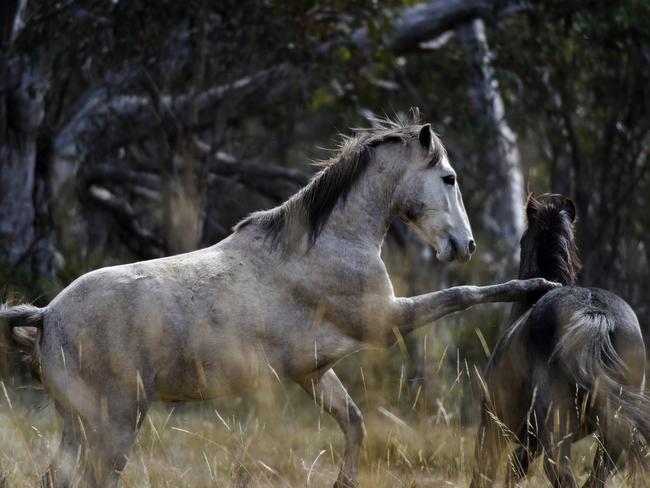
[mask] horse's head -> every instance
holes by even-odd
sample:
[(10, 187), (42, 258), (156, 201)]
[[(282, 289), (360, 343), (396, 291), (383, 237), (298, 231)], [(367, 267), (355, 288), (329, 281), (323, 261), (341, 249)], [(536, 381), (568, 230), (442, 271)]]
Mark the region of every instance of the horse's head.
[(418, 137), (411, 144), (410, 162), (404, 171), (396, 190), (398, 214), (400, 218), (411, 226), (428, 242), (435, 248), (437, 260), (447, 262), (455, 259), (462, 262), (468, 261), (476, 246), (474, 242), (471, 229), (457, 181), (456, 174), (448, 160), (446, 152), (439, 139), (432, 131), (430, 125), (421, 126)]
[(540, 277), (567, 285), (575, 285), (577, 273), (581, 266), (577, 251), (573, 230), (576, 214), (575, 204), (570, 199), (557, 195), (544, 195), (538, 200), (531, 194), (528, 199), (526, 206), (528, 225), (521, 239), (520, 246), (520, 264), (519, 277), (523, 279)]

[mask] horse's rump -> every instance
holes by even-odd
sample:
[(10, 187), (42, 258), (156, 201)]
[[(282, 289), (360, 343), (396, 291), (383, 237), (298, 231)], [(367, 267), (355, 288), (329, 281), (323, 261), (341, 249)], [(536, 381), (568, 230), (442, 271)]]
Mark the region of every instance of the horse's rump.
[(569, 313), (568, 320), (562, 320), (557, 324), (556, 341), (553, 351), (548, 360), (549, 365), (557, 364), (565, 377), (574, 385), (581, 404), (577, 406), (579, 411), (586, 414), (587, 420), (595, 426), (608, 431), (609, 441), (628, 449), (633, 459), (641, 465), (648, 464), (645, 458), (650, 440), (650, 401), (643, 393), (645, 354), (645, 348), (636, 317), (628, 304), (614, 294), (601, 289), (567, 288), (551, 293), (547, 300), (541, 299), (537, 306), (550, 308), (561, 303), (564, 317)]

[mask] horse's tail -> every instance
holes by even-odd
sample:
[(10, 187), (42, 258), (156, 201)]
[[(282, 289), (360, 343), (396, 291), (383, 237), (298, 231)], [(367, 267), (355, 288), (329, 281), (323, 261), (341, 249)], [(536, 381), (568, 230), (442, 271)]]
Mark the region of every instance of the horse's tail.
[(2, 304), (0, 307), (0, 336), (3, 337), (6, 344), (17, 346), (24, 359), (29, 365), (33, 375), (36, 379), (40, 379), (39, 368), (39, 360), (37, 356), (36, 344), (40, 331), (42, 330), (46, 309), (37, 307), (29, 304), (10, 305)]
[(29, 326), (41, 328), (46, 308), (40, 308), (30, 304), (11, 305), (3, 304), (0, 307), (0, 321), (6, 321), (9, 327), (27, 327)]
[(582, 399), (581, 412), (592, 409), (597, 415), (596, 421), (598, 427), (608, 438), (608, 442), (628, 451), (629, 458), (637, 465), (649, 470), (648, 451), (650, 444), (650, 399), (644, 393), (645, 375), (640, 386), (631, 384), (627, 379), (632, 373), (615, 348), (611, 336), (616, 323), (605, 314), (599, 311), (586, 311), (582, 310), (573, 316), (568, 327), (560, 337), (552, 356), (559, 361), (565, 373), (576, 386), (577, 390), (586, 393)]

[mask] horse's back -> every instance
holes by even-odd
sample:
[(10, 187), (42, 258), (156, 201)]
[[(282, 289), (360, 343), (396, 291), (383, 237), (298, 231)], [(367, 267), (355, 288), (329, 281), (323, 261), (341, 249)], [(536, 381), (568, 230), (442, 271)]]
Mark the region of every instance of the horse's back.
[[(40, 355), (45, 360), (44, 369), (56, 369), (63, 353), (68, 356), (66, 367), (72, 367), (72, 357), (88, 375), (92, 369), (111, 369), (113, 374), (133, 377), (133, 371), (155, 371), (160, 377), (167, 370), (196, 369), (195, 359), (202, 362), (205, 358), (226, 355), (236, 349), (232, 338), (255, 321), (255, 302), (263, 293), (255, 288), (263, 287), (263, 280), (252, 271), (256, 264), (250, 257), (241, 255), (226, 243), (197, 251), (164, 258), (98, 269), (81, 276), (65, 289), (48, 305), (44, 321)], [(253, 288), (252, 296), (246, 297), (240, 291), (246, 288)]]
[(548, 314), (552, 313), (559, 321), (568, 322), (575, 313), (579, 312), (604, 314), (612, 321), (623, 324), (627, 324), (638, 329), (638, 323), (635, 313), (627, 303), (619, 296), (609, 291), (598, 288), (590, 288), (566, 286), (549, 291), (536, 302), (531, 311), (530, 320), (536, 321), (548, 319)]
[(191, 295), (193, 285), (205, 284), (207, 276), (217, 273), (222, 266), (219, 253), (208, 248), (201, 251), (158, 259), (101, 268), (82, 275), (61, 292), (47, 307), (49, 315), (58, 315), (61, 319), (70, 322), (80, 319), (106, 321), (115, 316), (130, 316), (142, 320), (141, 314), (152, 314), (162, 303), (166, 309), (187, 295)]
[(611, 332), (616, 335), (635, 337), (642, 341), (640, 327), (636, 316), (629, 304), (616, 294), (599, 288), (569, 287), (565, 286), (551, 291), (544, 295), (532, 308), (526, 324), (533, 338), (537, 344), (552, 347), (560, 335), (564, 333), (567, 328), (575, 324), (577, 317), (584, 315), (601, 316), (610, 324)]

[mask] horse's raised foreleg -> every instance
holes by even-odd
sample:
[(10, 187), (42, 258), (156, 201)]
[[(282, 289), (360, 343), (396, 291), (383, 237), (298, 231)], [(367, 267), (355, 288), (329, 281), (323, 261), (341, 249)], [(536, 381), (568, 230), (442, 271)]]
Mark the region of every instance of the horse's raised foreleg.
[(329, 413), (338, 423), (345, 436), (345, 449), (343, 463), (339, 476), (334, 486), (338, 488), (349, 488), (357, 486), (359, 455), (362, 441), (365, 435), (365, 429), (361, 412), (349, 395), (332, 368), (319, 378), (306, 380), (300, 384), (314, 399), (318, 406)]
[(498, 302), (510, 302), (523, 300), (532, 292), (548, 290), (561, 286), (541, 278), (536, 278), (527, 280), (512, 280), (502, 284), (487, 286), (460, 286), (413, 297), (396, 298), (396, 317), (392, 317), (392, 327), (397, 327), (402, 334), (430, 323), (448, 314), (464, 310), (476, 304)]

